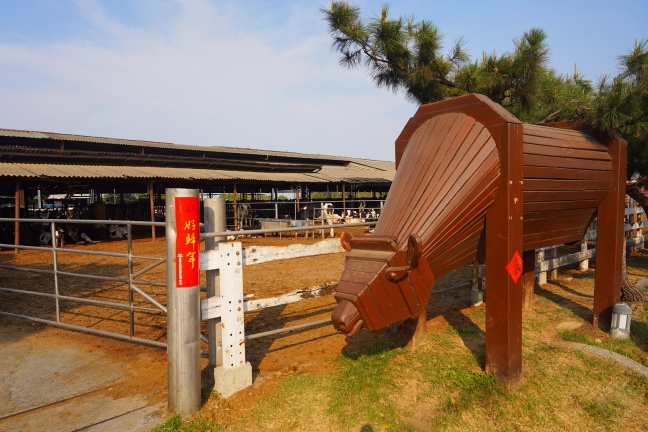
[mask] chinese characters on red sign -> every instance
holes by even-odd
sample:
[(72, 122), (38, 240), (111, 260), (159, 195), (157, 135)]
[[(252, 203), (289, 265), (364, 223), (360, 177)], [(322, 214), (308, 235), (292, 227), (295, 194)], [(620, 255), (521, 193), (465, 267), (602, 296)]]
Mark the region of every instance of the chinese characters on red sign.
[(516, 251), (508, 265), (505, 267), (515, 284), (518, 280), (522, 273), (522, 265), (523, 261), (518, 252)]
[(192, 287), (199, 285), (199, 201), (197, 197), (175, 197), (176, 227), (176, 287), (181, 288)]

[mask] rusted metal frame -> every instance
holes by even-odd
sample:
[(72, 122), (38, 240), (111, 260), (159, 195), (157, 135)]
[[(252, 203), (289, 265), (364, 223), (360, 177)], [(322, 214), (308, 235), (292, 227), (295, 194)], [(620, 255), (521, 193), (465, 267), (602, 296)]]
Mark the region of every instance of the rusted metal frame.
[(523, 183), (522, 162), (523, 150), (522, 146), (523, 124), (505, 123), (492, 127), (493, 136), (498, 145), (500, 157), (501, 181), (497, 196), (486, 217), (486, 279), (487, 283), (486, 320), (486, 370), (493, 375), (503, 387), (510, 389), (515, 388), (520, 382), (522, 365), (522, 280), (508, 273), (507, 268), (518, 258), (522, 257), (522, 213)]
[(614, 175), (614, 180), (609, 194), (600, 205), (598, 212), (597, 248), (593, 314), (593, 324), (605, 331), (609, 331), (613, 305), (620, 300), (622, 280), (622, 255), (625, 251), (624, 242), (624, 226), (625, 186), (627, 159), (627, 142), (617, 136), (608, 139), (607, 146), (612, 160)]

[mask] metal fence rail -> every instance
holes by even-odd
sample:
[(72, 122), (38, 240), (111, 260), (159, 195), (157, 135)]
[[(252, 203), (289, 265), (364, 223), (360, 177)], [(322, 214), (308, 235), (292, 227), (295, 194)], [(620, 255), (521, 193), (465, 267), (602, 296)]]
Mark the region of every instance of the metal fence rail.
[[(105, 220), (28, 219), (2, 218), (0, 222), (16, 222), (49, 226), (51, 234), (51, 246), (37, 246), (6, 244), (0, 242), (0, 248), (51, 253), (52, 258), (51, 269), (46, 269), (0, 264), (0, 268), (13, 271), (51, 275), (53, 279), (53, 292), (4, 287), (0, 287), (0, 292), (44, 298), (53, 300), (54, 319), (49, 319), (1, 310), (0, 315), (25, 319), (58, 327), (160, 347), (165, 347), (166, 343), (158, 340), (139, 337), (135, 334), (136, 323), (135, 313), (153, 314), (158, 313), (166, 314), (166, 307), (143, 289), (142, 285), (153, 287), (166, 287), (166, 283), (138, 278), (166, 262), (166, 258), (152, 257), (133, 254), (132, 226), (164, 226), (164, 223)], [(127, 230), (126, 242), (127, 246), (127, 253), (72, 249), (57, 246), (54, 234), (58, 226), (66, 224), (81, 225), (111, 225), (126, 226)], [(126, 311), (128, 312), (128, 334), (126, 334), (63, 322), (61, 306), (62, 301)], [(126, 302), (109, 301), (61, 294), (60, 277), (70, 277), (124, 284), (127, 288)], [(126, 260), (123, 269), (127, 272), (126, 276), (110, 276), (64, 271), (59, 268), (61, 254), (76, 254), (103, 257), (110, 257)], [(134, 260), (150, 260), (154, 261), (138, 271), (133, 271)], [(154, 307), (139, 306), (134, 297), (134, 292), (140, 295)]]

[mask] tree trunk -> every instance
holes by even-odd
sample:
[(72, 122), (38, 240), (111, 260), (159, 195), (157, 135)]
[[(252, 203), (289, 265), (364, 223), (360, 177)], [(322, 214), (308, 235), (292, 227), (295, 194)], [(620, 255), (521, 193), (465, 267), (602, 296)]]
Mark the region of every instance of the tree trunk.
[(623, 251), (622, 262), (622, 278), (621, 297), (621, 301), (628, 302), (642, 302), (648, 300), (648, 296), (639, 288), (629, 280), (626, 270), (626, 252), (624, 247)]
[(646, 214), (648, 214), (648, 178), (642, 177), (635, 182), (626, 186), (626, 194), (631, 198), (635, 200), (643, 209)]
[[(634, 285), (628, 278), (626, 268), (626, 247), (623, 248), (622, 265), (622, 275), (621, 300), (627, 302), (640, 302), (648, 300), (648, 296), (639, 288)], [(648, 190), (646, 187), (648, 181), (647, 177), (643, 177), (632, 184), (626, 186), (626, 194), (637, 202), (643, 209), (646, 214), (648, 214)]]

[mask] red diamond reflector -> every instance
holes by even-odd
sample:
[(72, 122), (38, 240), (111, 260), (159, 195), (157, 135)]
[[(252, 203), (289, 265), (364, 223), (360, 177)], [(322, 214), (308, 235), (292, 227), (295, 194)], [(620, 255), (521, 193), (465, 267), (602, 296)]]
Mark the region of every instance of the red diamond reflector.
[(517, 251), (516, 251), (508, 265), (505, 268), (511, 277), (515, 284), (518, 280), (522, 273), (523, 263), (522, 259)]

